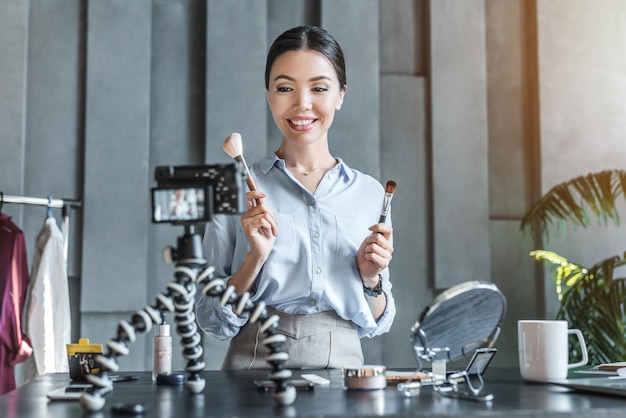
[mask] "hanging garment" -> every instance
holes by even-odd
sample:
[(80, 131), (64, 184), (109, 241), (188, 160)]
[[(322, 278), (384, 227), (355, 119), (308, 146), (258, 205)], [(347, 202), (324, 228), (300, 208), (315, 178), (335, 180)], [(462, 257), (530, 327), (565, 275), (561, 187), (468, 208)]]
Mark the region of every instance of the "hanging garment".
[(27, 299), (28, 304), (26, 333), (30, 340), (33, 348), (33, 361), (26, 362), (24, 369), (24, 377), (26, 381), (45, 373), (68, 372), (69, 368), (66, 350), (66, 344), (71, 342), (71, 318), (66, 260), (64, 254), (64, 238), (53, 217), (45, 219), (44, 225), (37, 237), (32, 269), (30, 289)]
[(0, 213), (0, 295), (2, 302), (0, 313), (0, 396), (16, 388), (14, 365), (23, 361), (31, 355), (32, 351), (30, 344), (23, 334), (21, 320), (29, 279), (25, 241), (23, 233), (11, 220), (8, 216)]

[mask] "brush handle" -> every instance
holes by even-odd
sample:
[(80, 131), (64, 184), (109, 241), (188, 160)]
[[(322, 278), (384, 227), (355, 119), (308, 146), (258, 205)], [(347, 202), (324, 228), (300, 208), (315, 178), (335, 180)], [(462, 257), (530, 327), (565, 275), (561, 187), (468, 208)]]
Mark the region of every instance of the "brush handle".
[(388, 210), (393, 194), (389, 193), (385, 193), (383, 204), (381, 212), (378, 223), (385, 223)]
[[(256, 191), (258, 190), (253, 178), (250, 173), (249, 169), (243, 156), (244, 155), (239, 155), (234, 158), (236, 161), (242, 164), (245, 170), (246, 176), (246, 183), (250, 191)], [(257, 200), (253, 200), (253, 205), (256, 207), (257, 203), (261, 203), (263, 201), (260, 199), (255, 199)]]
[(255, 183), (251, 175), (248, 167), (244, 158), (243, 159), (243, 155), (240, 155), (236, 157), (235, 156), (235, 160), (242, 164), (245, 170), (246, 174), (246, 182), (248, 187), (250, 191), (257, 191), (257, 188)]
[(252, 191), (257, 191), (257, 188), (255, 183), (252, 177), (248, 175), (246, 179), (246, 182), (251, 192)]

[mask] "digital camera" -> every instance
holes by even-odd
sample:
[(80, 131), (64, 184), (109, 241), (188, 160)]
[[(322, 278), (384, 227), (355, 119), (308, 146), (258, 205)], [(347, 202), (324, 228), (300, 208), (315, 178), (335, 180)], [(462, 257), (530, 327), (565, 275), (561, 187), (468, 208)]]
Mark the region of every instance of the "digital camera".
[(156, 166), (155, 171), (155, 179), (158, 187), (152, 188), (152, 222), (157, 223), (192, 224), (210, 222), (213, 214), (235, 214), (242, 213), (246, 210), (245, 189), (245, 177), (241, 163), (227, 164), (178, 166)]

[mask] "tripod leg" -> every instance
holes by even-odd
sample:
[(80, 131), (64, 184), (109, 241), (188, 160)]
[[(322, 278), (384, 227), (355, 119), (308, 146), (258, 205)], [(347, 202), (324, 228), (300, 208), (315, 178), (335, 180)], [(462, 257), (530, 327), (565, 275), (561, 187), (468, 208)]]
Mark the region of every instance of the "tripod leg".
[(288, 359), (288, 353), (282, 351), (282, 346), (286, 339), (284, 335), (279, 333), (277, 328), (278, 322), (278, 316), (268, 316), (264, 301), (254, 305), (247, 292), (238, 297), (235, 293), (233, 287), (226, 287), (224, 280), (213, 278), (213, 267), (208, 267), (198, 277), (196, 281), (202, 288), (203, 294), (208, 297), (218, 297), (222, 306), (230, 304), (235, 307), (235, 313), (239, 315), (244, 312), (250, 312), (250, 323), (260, 322), (260, 329), (264, 337), (261, 343), (270, 350), (266, 360), (271, 366), (270, 379), (276, 382), (276, 389), (274, 393), (274, 398), (278, 404), (285, 406), (290, 405), (296, 400), (296, 389), (288, 382), (293, 373), (285, 367), (285, 363)]
[(155, 304), (133, 314), (130, 323), (122, 319), (118, 325), (116, 337), (106, 343), (107, 353), (96, 357), (100, 370), (99, 374), (88, 375), (87, 380), (94, 386), (81, 394), (80, 402), (83, 409), (94, 412), (101, 410), (105, 404), (105, 396), (114, 389), (108, 372), (117, 372), (119, 368), (117, 357), (129, 354), (128, 344), (135, 341), (137, 332), (148, 333), (153, 326), (161, 323), (161, 311), (175, 312), (176, 332), (180, 336), (183, 356), (187, 361), (186, 370), (189, 374), (185, 384), (187, 391), (193, 394), (201, 393), (205, 387), (205, 381), (201, 374), (205, 367), (202, 344), (193, 309), (196, 284), (203, 286), (203, 292), (206, 296), (219, 297), (223, 306), (230, 303), (237, 307), (237, 315), (250, 310), (252, 323), (260, 320), (264, 338), (262, 342), (270, 351), (266, 359), (272, 367), (269, 377), (277, 383), (274, 398), (281, 406), (291, 405), (296, 400), (296, 389), (288, 382), (292, 374), (284, 365), (289, 355), (281, 350), (286, 337), (277, 331), (277, 316), (269, 317), (264, 303), (254, 304), (247, 293), (241, 296), (236, 296), (232, 287), (227, 287), (222, 279), (213, 279), (213, 267), (207, 267), (202, 254), (201, 238), (198, 234), (186, 233), (178, 239), (179, 245), (178, 252), (184, 257), (179, 257), (174, 273), (174, 281), (167, 284), (167, 292), (157, 295)]
[(205, 367), (205, 363), (203, 359), (203, 350), (201, 342), (201, 338), (196, 324), (195, 313), (193, 312), (194, 298), (196, 290), (195, 281), (196, 275), (194, 270), (185, 266), (177, 266), (175, 272), (176, 282), (168, 284), (168, 288), (174, 295), (174, 302), (176, 330), (181, 339), (180, 343), (183, 349), (183, 357), (188, 361), (185, 369), (189, 374), (185, 383), (185, 386), (188, 391), (195, 394), (202, 392), (205, 386), (205, 381), (201, 374)]

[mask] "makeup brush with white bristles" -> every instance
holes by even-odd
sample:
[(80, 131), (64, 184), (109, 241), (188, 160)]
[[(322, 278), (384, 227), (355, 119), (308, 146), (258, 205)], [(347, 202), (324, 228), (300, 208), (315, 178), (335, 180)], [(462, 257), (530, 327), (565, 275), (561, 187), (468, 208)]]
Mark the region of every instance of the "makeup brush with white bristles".
[(389, 206), (393, 197), (396, 187), (396, 182), (392, 180), (388, 180), (386, 184), (383, 205), (379, 220), (379, 223), (384, 223), (388, 212)]
[(227, 137), (223, 145), (223, 150), (230, 156), (238, 162), (242, 164), (244, 168), (246, 177), (246, 182), (251, 192), (252, 191), (257, 191), (256, 185), (251, 175), (243, 155), (242, 138), (240, 134), (235, 132)]

